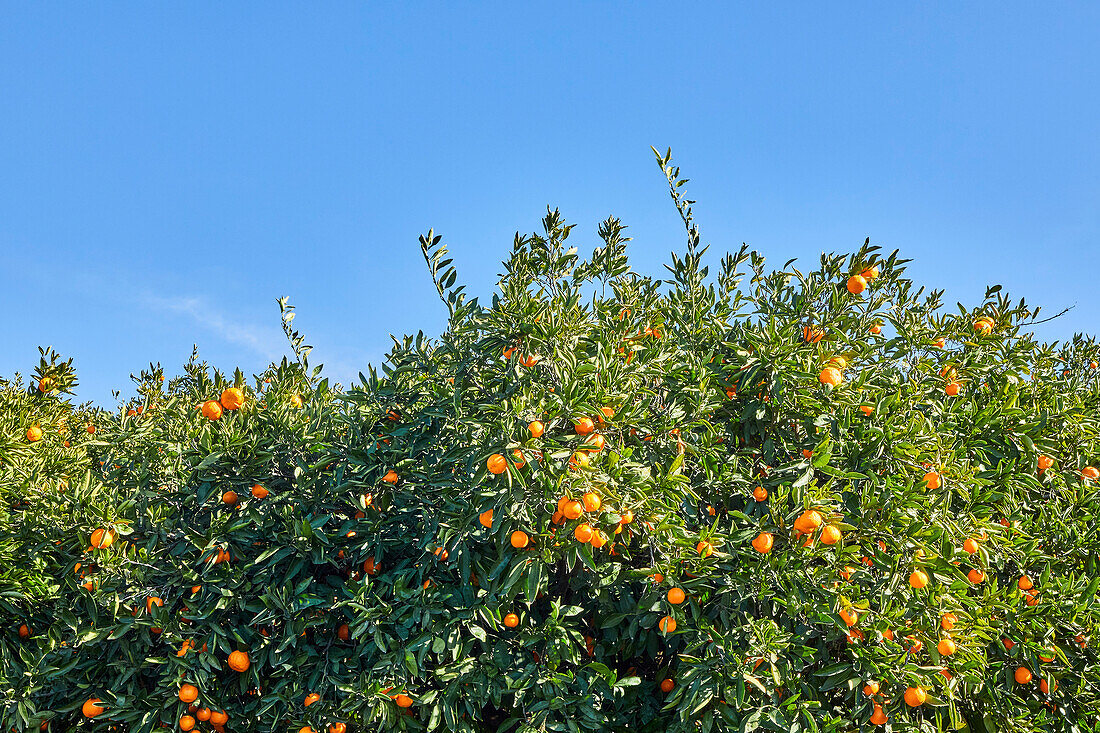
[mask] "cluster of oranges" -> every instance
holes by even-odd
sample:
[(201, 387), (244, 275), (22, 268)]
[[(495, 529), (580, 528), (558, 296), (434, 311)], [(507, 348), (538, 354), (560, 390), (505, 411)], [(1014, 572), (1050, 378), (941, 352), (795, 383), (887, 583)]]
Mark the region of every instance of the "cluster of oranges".
[(869, 285), (869, 283), (879, 276), (879, 272), (878, 267), (873, 265), (863, 269), (857, 274), (853, 275), (847, 280), (846, 287), (849, 292), (857, 295), (863, 293)]
[(208, 400), (202, 403), (200, 407), (202, 415), (210, 420), (218, 420), (223, 416), (223, 411), (234, 411), (240, 409), (245, 403), (246, 399), (243, 391), (237, 387), (229, 387), (221, 393), (219, 400)]
[[(198, 687), (190, 683), (182, 683), (179, 687), (177, 695), (180, 702), (187, 706), (186, 712), (178, 718), (178, 730), (186, 732), (194, 730), (202, 723), (207, 723), (215, 733), (224, 733), (230, 717), (225, 710), (218, 710), (199, 704), (200, 692)], [(108, 712), (109, 708), (102, 699), (93, 697), (86, 699), (81, 708), (82, 715), (88, 719), (94, 719)], [(248, 653), (238, 650), (230, 654), (227, 661), (229, 667), (234, 671), (240, 673), (246, 672), (251, 665)], [(405, 693), (398, 693), (390, 696), (400, 708), (410, 708), (414, 701)], [(331, 722), (327, 728), (327, 733), (346, 733), (348, 727), (342, 722)], [(321, 700), (321, 696), (316, 693), (309, 693), (304, 697), (303, 704), (306, 709)], [(300, 729), (299, 733), (315, 733), (308, 725)]]
[[(586, 512), (597, 513), (604, 507), (599, 493), (588, 491), (582, 494), (578, 500), (566, 495), (560, 497), (550, 520), (553, 526), (580, 519)], [(597, 422), (588, 417), (581, 417), (574, 422), (574, 432), (585, 440), (573, 453), (570, 459), (570, 468), (584, 468), (590, 465), (589, 454), (601, 452), (607, 444), (603, 435), (595, 432)], [(583, 544), (590, 544), (595, 550), (603, 547), (610, 541), (605, 533), (587, 522), (582, 522), (575, 527), (573, 533), (576, 540)], [(491, 475), (500, 475), (508, 470), (508, 459), (502, 453), (493, 453), (486, 461), (486, 468)], [(524, 530), (514, 530), (510, 536), (510, 544), (517, 549), (524, 549), (531, 544), (532, 538)], [(623, 509), (614, 530), (615, 535), (622, 533), (625, 526), (633, 523), (633, 512), (629, 509)], [(532, 438), (542, 438), (546, 429), (545, 424), (537, 419), (528, 423), (528, 431)], [(480, 525), (492, 529), (494, 513), (491, 508), (480, 513), (478, 517)], [(523, 452), (517, 448), (513, 450), (512, 464), (517, 468), (522, 468), (526, 462)], [(597, 421), (601, 423), (615, 415), (614, 407), (604, 406)]]

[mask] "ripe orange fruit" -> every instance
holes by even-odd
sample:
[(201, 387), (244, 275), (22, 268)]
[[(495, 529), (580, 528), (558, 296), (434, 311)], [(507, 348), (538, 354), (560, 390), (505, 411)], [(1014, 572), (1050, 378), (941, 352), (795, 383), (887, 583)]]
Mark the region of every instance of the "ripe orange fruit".
[(584, 507), (580, 502), (567, 500), (561, 510), (562, 514), (568, 519), (573, 520), (578, 519), (583, 513)]
[(339, 640), (344, 641), (348, 641), (350, 637), (350, 630), (348, 624), (341, 624), (337, 630), (337, 636)]
[(1088, 479), (1095, 480), (1100, 477), (1100, 471), (1096, 467), (1088, 466), (1081, 470), (1081, 474), (1084, 478)]
[(671, 692), (674, 688), (675, 684), (671, 678), (667, 678), (661, 681), (660, 686), (661, 691), (667, 693)]
[(975, 554), (979, 548), (977, 542), (973, 538), (969, 538), (963, 542), (963, 550), (970, 554)]
[(487, 468), (490, 473), (496, 475), (502, 474), (507, 468), (507, 462), (505, 458), (502, 454), (497, 453), (491, 455), (487, 460)]
[(912, 707), (917, 707), (923, 704), (927, 700), (927, 695), (923, 689), (919, 687), (908, 687), (905, 693), (904, 697), (906, 704)]
[(392, 484), (396, 483), (399, 479), (398, 475), (392, 468), (382, 477), (382, 481)]
[(585, 436), (593, 432), (595, 426), (592, 420), (588, 417), (584, 417), (575, 422), (575, 433), (581, 436)]
[(851, 627), (857, 623), (859, 619), (858, 613), (853, 610), (841, 609), (838, 613), (839, 617), (845, 622), (846, 626)]
[(876, 704), (873, 712), (870, 718), (870, 722), (875, 725), (883, 725), (888, 722), (888, 717), (879, 704)]
[(758, 502), (762, 502), (768, 499), (768, 493), (766, 489), (761, 486), (757, 486), (753, 492), (753, 498)]
[(666, 595), (667, 600), (674, 605), (682, 604), (686, 598), (685, 592), (681, 588), (676, 587), (669, 589)]
[(863, 405), (859, 407), (861, 411), (864, 415), (869, 417), (873, 414), (874, 410), (873, 406), (867, 405)]
[(981, 571), (976, 568), (970, 570), (967, 576), (969, 582), (976, 585), (982, 583), (985, 579), (985, 574)]
[(843, 376), (840, 370), (835, 367), (828, 366), (819, 373), (819, 382), (822, 384), (834, 387), (839, 386), (843, 381)]
[(212, 714), (212, 711), (208, 708), (203, 707), (199, 709), (195, 714), (196, 719), (201, 722), (205, 722), (209, 721)]
[(582, 523), (575, 528), (574, 533), (576, 540), (582, 543), (588, 543), (593, 539), (594, 533), (594, 529), (587, 523)]
[(914, 570), (909, 577), (909, 585), (915, 589), (920, 589), (926, 587), (929, 581), (929, 576), (923, 570)]
[(226, 724), (228, 721), (228, 714), (223, 710), (221, 711), (212, 712), (210, 718), (210, 723), (214, 726), (220, 726)]
[(667, 634), (673, 633), (676, 630), (677, 626), (676, 620), (672, 617), (667, 615), (661, 618), (658, 625), (661, 632)]
[(956, 381), (950, 381), (945, 386), (945, 393), (949, 396), (957, 396), (960, 392), (962, 386), (960, 382)]
[(250, 659), (246, 652), (237, 650), (230, 653), (228, 660), (228, 666), (233, 670), (237, 672), (243, 672), (247, 671), (250, 665)]
[(198, 697), (199, 691), (193, 684), (184, 684), (179, 688), (178, 696), (181, 702), (188, 703), (194, 702)]
[(1017, 583), (1018, 587), (1022, 590), (1029, 590), (1033, 588), (1033, 584), (1030, 578), (1025, 574), (1019, 578)]
[(219, 402), (212, 400), (208, 400), (202, 404), (201, 411), (203, 416), (211, 420), (217, 420), (222, 416), (223, 412), (222, 406)]
[(82, 704), (82, 714), (87, 718), (94, 718), (106, 711), (106, 707), (100, 704), (101, 700), (98, 698), (90, 698)]
[(514, 628), (518, 626), (519, 622), (519, 618), (517, 614), (513, 613), (510, 613), (505, 616), (503, 621), (505, 626), (509, 628)]
[(30, 637), (32, 632), (30, 628), (27, 624), (23, 624), (19, 626), (18, 631), (20, 638), (25, 639)]
[(626, 509), (621, 512), (619, 521), (620, 525), (627, 525), (633, 522), (634, 517), (633, 513), (630, 509)]
[(989, 335), (993, 329), (993, 321), (985, 316), (974, 321), (973, 326), (974, 330), (983, 335)]
[(190, 715), (185, 714), (180, 717), (178, 725), (180, 730), (185, 731), (191, 731), (196, 726), (196, 719)]
[(880, 688), (878, 683), (875, 681), (869, 681), (863, 688), (863, 692), (865, 696), (870, 697), (878, 693)]
[(582, 497), (585, 510), (594, 512), (599, 510), (602, 505), (602, 501), (599, 495), (593, 492), (587, 492)]
[(833, 545), (840, 541), (842, 537), (842, 533), (840, 529), (832, 525), (827, 525), (822, 530), (820, 540), (824, 545)]
[(147, 598), (146, 603), (146, 613), (152, 613), (152, 609), (154, 606), (159, 607), (163, 607), (163, 600), (159, 597), (153, 597)]
[(256, 484), (251, 487), (251, 492), (252, 496), (258, 499), (263, 499), (267, 497), (270, 492), (263, 486), (259, 484)]
[(481, 525), (487, 528), (491, 528), (493, 523), (493, 508), (488, 510), (484, 511), (479, 514), (479, 521)]
[(1050, 468), (1054, 464), (1054, 459), (1049, 456), (1045, 455), (1040, 455), (1037, 462), (1039, 472), (1040, 471), (1044, 471)]
[(245, 403), (245, 397), (243, 391), (236, 387), (230, 387), (222, 392), (219, 402), (224, 409), (232, 411), (240, 408)]
[(869, 332), (873, 335), (879, 335), (882, 330), (881, 324), (875, 323), (869, 328)]
[(115, 537), (114, 531), (100, 528), (92, 532), (90, 545), (97, 549), (105, 549), (109, 547), (113, 544)]
[(545, 428), (544, 424), (540, 421), (536, 420), (529, 423), (528, 428), (530, 435), (534, 438), (538, 438), (543, 435)]
[(1033, 677), (1031, 672), (1027, 667), (1021, 666), (1015, 670), (1014, 675), (1015, 681), (1021, 685), (1030, 683)]
[(412, 698), (402, 693), (395, 696), (394, 700), (397, 705), (402, 708), (408, 708), (412, 706), (413, 702)]
[(1047, 679), (1043, 677), (1040, 681), (1039, 685), (1040, 689), (1043, 694), (1050, 694), (1058, 689), (1058, 684), (1056, 680), (1052, 679), (1048, 687)]
[(867, 280), (861, 275), (854, 275), (847, 280), (846, 286), (848, 291), (853, 294), (861, 294), (867, 288)]
[(941, 627), (945, 630), (950, 630), (954, 628), (958, 620), (957, 616), (952, 613), (945, 613), (941, 618)]
[(879, 271), (877, 265), (873, 265), (866, 268), (860, 272), (860, 275), (869, 281), (874, 279), (879, 276)]
[(770, 553), (774, 545), (774, 538), (770, 533), (762, 532), (753, 539), (751, 544), (756, 551), (762, 554), (766, 554)]
[(328, 728), (328, 733), (346, 733), (346, 724), (342, 722), (336, 722), (330, 724)]
[(43, 436), (43, 431), (39, 425), (35, 424), (30, 427), (26, 432), (26, 439), (30, 442), (38, 442)]
[(224, 504), (229, 505), (235, 505), (238, 501), (238, 496), (235, 492), (230, 490), (223, 493), (221, 499)]
[(699, 555), (704, 558), (711, 556), (714, 552), (714, 547), (710, 542), (704, 541), (699, 541), (696, 546), (696, 550)]
[(955, 643), (949, 638), (944, 638), (937, 644), (937, 649), (942, 656), (949, 656), (955, 653), (956, 649)]
[(793, 525), (795, 529), (804, 534), (810, 534), (823, 524), (823, 519), (820, 513), (811, 509), (803, 512), (796, 520)]
[(510, 536), (510, 542), (513, 547), (517, 549), (522, 549), (528, 546), (530, 541), (528, 535), (524, 532), (520, 530), (514, 530)]
[(941, 485), (941, 476), (938, 472), (932, 471), (923, 475), (923, 479), (928, 489), (938, 489)]
[(591, 450), (595, 452), (599, 452), (602, 451), (606, 443), (605, 437), (601, 434), (593, 434), (587, 439), (582, 447), (585, 450)]
[(308, 707), (314, 703), (320, 701), (321, 698), (319, 694), (315, 693), (310, 693), (305, 696), (304, 703), (305, 707)]

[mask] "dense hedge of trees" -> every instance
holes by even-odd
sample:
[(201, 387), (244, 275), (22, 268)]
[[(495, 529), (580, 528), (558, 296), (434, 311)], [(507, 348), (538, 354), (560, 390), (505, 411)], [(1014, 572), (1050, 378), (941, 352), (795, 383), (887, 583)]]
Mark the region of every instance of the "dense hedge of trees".
[(761, 256), (744, 248), (708, 266), (678, 168), (658, 155), (689, 239), (661, 279), (630, 270), (624, 226), (609, 218), (587, 259), (569, 245), (571, 227), (550, 211), (539, 234), (516, 237), (497, 294), (487, 303), (466, 296), (437, 236), (422, 237), (422, 249), (450, 321), (442, 336), (398, 339), (383, 365), (346, 390), (321, 378), (283, 300), (284, 324), (294, 355), (253, 378), (216, 371), (195, 358), (171, 379), (156, 365), (135, 376), (138, 396), (114, 411), (72, 403), (72, 364), (46, 349), (33, 376), (0, 381), (0, 713), (5, 730), (420, 731), (603, 731), (1100, 730), (1098, 519), (1098, 350), (1091, 337), (1044, 345), (1028, 331), (1039, 312), (991, 287), (981, 304), (953, 309), (906, 278), (905, 261), (867, 244), (849, 256), (823, 255), (817, 268), (768, 270)]

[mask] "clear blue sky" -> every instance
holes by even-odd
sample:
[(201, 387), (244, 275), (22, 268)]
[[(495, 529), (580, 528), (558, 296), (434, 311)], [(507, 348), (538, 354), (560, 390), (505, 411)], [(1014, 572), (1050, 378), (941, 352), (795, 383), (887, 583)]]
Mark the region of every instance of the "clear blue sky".
[(994, 282), (1049, 309), (1077, 308), (1040, 332), (1051, 339), (1097, 328), (1096, 282), (1100, 252), (1100, 3), (518, 3), (430, 4), (332, 3), (10, 3), (0, 26), (0, 374), (31, 370), (41, 343), (76, 358), (82, 398), (110, 404), (112, 388), (130, 392), (129, 374), (156, 360), (174, 374), (197, 342), (206, 360), (252, 372), (285, 351), (274, 299), (289, 295), (318, 358), (344, 382), (389, 349), (389, 333), (439, 332), (444, 319), (415, 242), (431, 226), (443, 234), (472, 293), (489, 294), (515, 230), (535, 230), (547, 204), (562, 208), (580, 243), (594, 242), (597, 222), (613, 213), (632, 226), (634, 266), (655, 274), (683, 236), (648, 146), (671, 147), (688, 177), (705, 239), (721, 250), (747, 242), (778, 264), (857, 247), (865, 237), (914, 258), (913, 276), (971, 304)]

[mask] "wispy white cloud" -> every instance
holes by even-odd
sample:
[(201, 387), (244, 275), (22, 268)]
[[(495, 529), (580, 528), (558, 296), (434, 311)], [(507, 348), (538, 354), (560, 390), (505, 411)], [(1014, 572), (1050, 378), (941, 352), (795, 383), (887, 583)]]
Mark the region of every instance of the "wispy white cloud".
[[(188, 317), (196, 324), (227, 342), (243, 346), (270, 360), (276, 360), (287, 352), (287, 342), (280, 328), (244, 322), (230, 317), (201, 297), (187, 296), (166, 297), (146, 294), (142, 299), (147, 307)], [(277, 321), (277, 315), (272, 317)]]
[[(290, 352), (287, 340), (278, 324), (278, 313), (273, 311), (272, 326), (250, 323), (231, 316), (202, 296), (179, 296), (167, 297), (146, 293), (139, 297), (143, 307), (163, 313), (169, 313), (187, 318), (197, 327), (229, 343), (240, 345), (267, 360), (276, 361)], [(323, 364), (322, 375), (347, 387), (358, 381), (359, 372), (368, 372), (368, 364), (373, 363), (377, 366), (384, 358), (381, 353), (374, 353), (340, 344), (330, 343), (323, 338), (313, 340), (307, 332), (306, 342), (315, 346), (309, 357), (311, 367)]]

